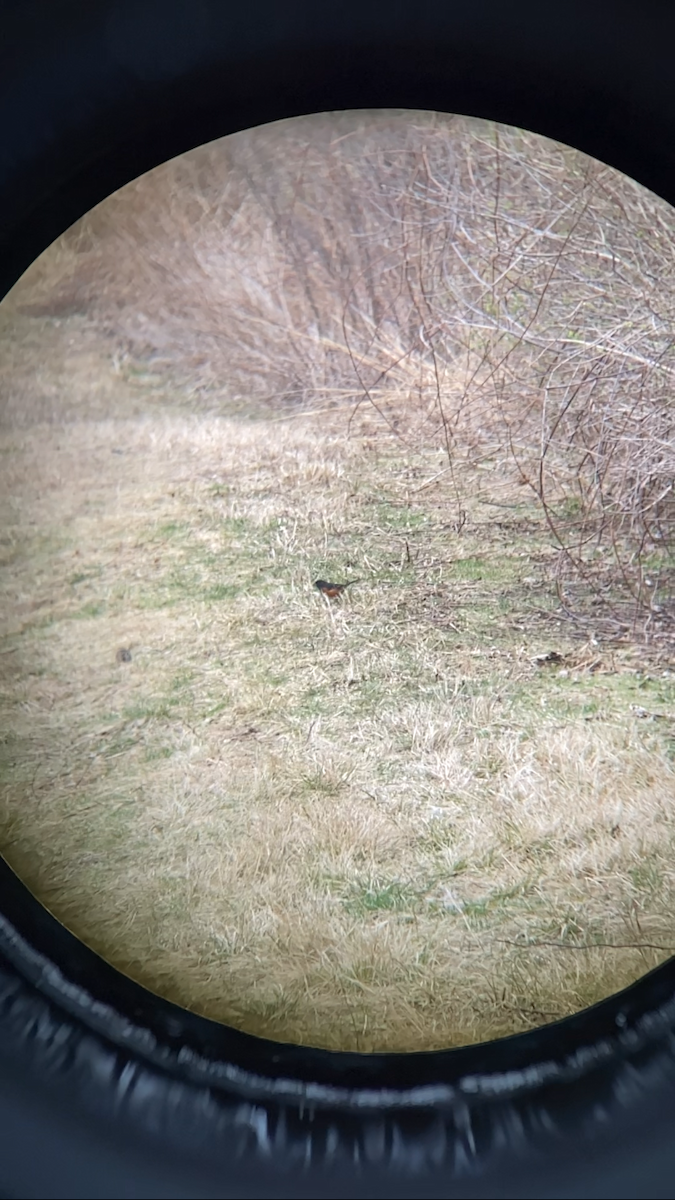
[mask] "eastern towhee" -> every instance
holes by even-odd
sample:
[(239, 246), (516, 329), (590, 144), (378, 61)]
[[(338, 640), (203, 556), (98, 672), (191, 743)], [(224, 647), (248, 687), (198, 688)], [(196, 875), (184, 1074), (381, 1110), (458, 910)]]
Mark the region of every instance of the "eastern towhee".
[(361, 581), (357, 579), (338, 584), (319, 579), (315, 581), (314, 585), (326, 598), (334, 599), (338, 597), (344, 592), (346, 588)]

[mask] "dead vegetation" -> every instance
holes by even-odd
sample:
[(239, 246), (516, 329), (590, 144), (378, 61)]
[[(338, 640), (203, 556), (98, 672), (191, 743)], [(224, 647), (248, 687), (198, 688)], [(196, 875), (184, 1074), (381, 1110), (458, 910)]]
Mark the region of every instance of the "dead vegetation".
[[(203, 147), (139, 180), (80, 221), (17, 290), (17, 301), (33, 313), (88, 313), (154, 371), (182, 377), (199, 409), (252, 412), (258, 405), (357, 412), (365, 405), (377, 412), (383, 431), (445, 447), (448, 472), (459, 462), (498, 458), (532, 492), (559, 548), (560, 598), (574, 617), (599, 617), (634, 638), (672, 640), (675, 623), (673, 606), (674, 434), (671, 395), (675, 358), (671, 333), (675, 246), (669, 207), (616, 172), (572, 150), (519, 130), (431, 114), (338, 114), (282, 123)], [(456, 520), (466, 505), (456, 492)]]

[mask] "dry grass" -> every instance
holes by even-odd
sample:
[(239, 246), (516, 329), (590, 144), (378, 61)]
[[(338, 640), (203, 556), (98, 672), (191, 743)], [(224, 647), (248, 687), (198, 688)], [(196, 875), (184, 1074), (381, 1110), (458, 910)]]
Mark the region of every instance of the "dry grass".
[[(180, 414), (174, 396), (147, 397), (100, 359), (97, 378), (119, 402), (117, 419), (103, 417), (82, 379), (71, 378), (66, 426), (57, 404), (49, 421), (8, 420), (3, 436), (2, 717), (0, 843), (9, 862), (56, 916), (123, 971), (181, 1004), (261, 1035), (337, 1048), (417, 1050), (508, 1034), (571, 1012), (618, 989), (667, 957), (674, 947), (673, 672), (637, 661), (629, 647), (580, 646), (556, 620), (547, 574), (552, 550), (522, 491), (503, 485), (497, 465), (463, 480), (469, 519), (458, 534), (455, 497), (439, 451), (375, 437), (365, 413), (348, 438), (340, 415), (249, 421)], [(343, 604), (327, 604), (310, 586), (316, 576), (363, 579)], [(565, 663), (537, 666), (533, 656), (554, 648)]]

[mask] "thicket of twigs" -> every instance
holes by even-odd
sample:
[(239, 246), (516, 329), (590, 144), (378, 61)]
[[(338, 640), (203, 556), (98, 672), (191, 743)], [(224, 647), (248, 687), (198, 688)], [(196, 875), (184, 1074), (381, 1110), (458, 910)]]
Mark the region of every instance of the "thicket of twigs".
[(137, 353), (191, 381), (195, 403), (214, 408), (242, 397), (311, 408), (372, 406), (401, 439), (440, 439), (457, 478), (461, 508), (461, 463), (491, 460), (510, 467), (535, 493), (560, 552), (558, 584), (562, 603), (576, 620), (610, 632), (665, 639), (675, 631), (673, 540), (675, 536), (674, 402), (675, 234), (669, 206), (613, 170), (573, 150), (522, 131), (464, 119), (417, 113), (330, 114), (267, 127), (203, 147), (139, 180), (80, 221), (22, 284), (49, 305), (91, 312)]

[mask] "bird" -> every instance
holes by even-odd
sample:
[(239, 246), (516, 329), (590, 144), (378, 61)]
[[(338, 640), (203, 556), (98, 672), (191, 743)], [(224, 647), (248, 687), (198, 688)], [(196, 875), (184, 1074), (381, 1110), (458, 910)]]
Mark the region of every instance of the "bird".
[(330, 599), (336, 599), (350, 586), (361, 581), (358, 578), (344, 583), (333, 583), (320, 579), (315, 581), (314, 586), (326, 597)]

